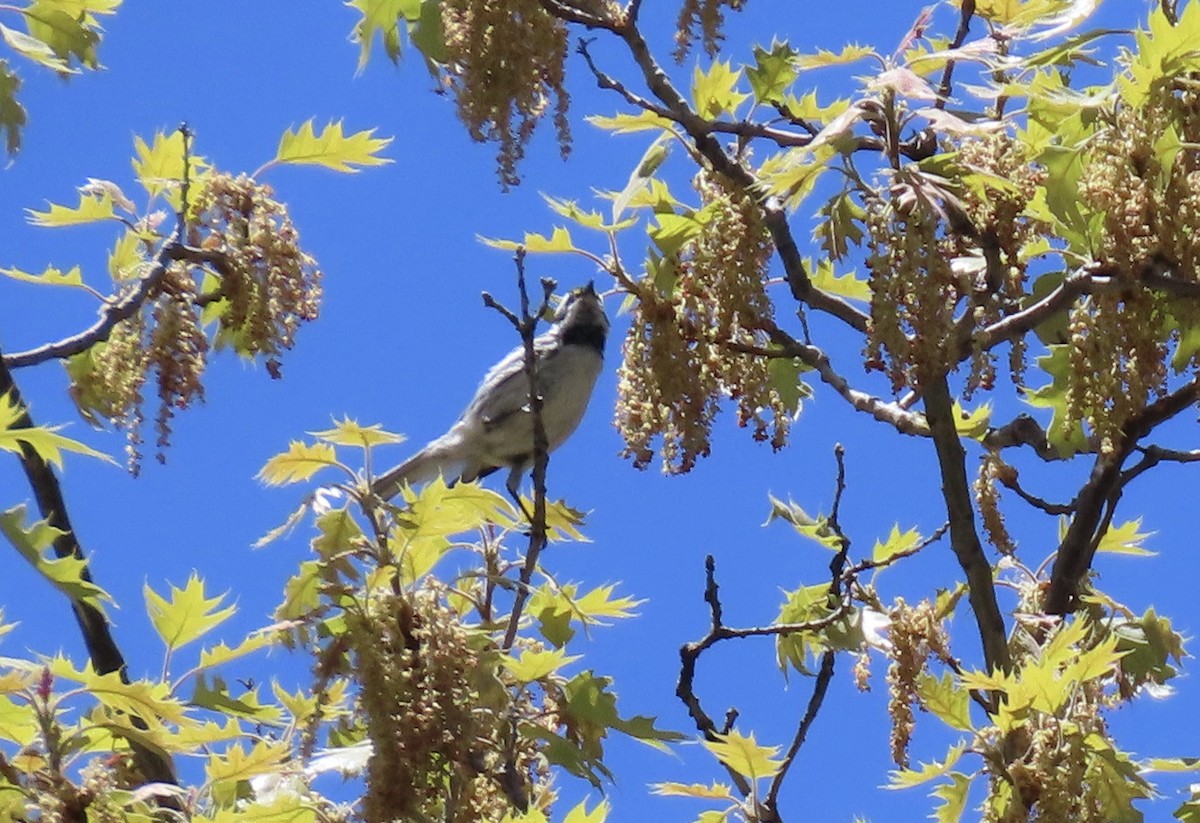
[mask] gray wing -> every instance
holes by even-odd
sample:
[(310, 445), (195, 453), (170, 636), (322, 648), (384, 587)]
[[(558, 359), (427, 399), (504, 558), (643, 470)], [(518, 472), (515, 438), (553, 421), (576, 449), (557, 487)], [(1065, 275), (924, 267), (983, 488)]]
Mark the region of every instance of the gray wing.
[[(475, 416), (488, 430), (515, 414), (528, 409), (528, 383), (524, 370), (525, 347), (521, 346), (513, 350), (486, 374), (463, 417)], [(541, 360), (552, 346), (552, 342), (546, 334), (534, 340), (535, 355)]]

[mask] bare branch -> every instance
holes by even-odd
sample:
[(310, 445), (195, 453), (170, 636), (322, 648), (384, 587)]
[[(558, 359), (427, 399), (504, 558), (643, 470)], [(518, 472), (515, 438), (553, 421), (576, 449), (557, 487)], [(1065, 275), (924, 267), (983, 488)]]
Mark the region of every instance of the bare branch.
[(67, 358), (83, 352), (108, 338), (117, 324), (134, 316), (157, 291), (171, 263), (177, 261), (208, 265), (220, 270), (226, 263), (225, 256), (218, 252), (190, 247), (172, 241), (163, 245), (152, 268), (138, 280), (134, 288), (123, 297), (102, 307), (97, 322), (87, 329), (69, 337), (28, 350), (5, 356), (4, 363), (9, 368), (15, 369), (39, 364), (50, 360)]
[(769, 349), (734, 343), (726, 344), (732, 350), (758, 356), (796, 358), (817, 372), (822, 381), (831, 387), (858, 411), (868, 414), (878, 421), (889, 424), (902, 433), (914, 436), (929, 436), (929, 428), (922, 415), (906, 411), (898, 405), (853, 388), (845, 378), (835, 371), (828, 356), (818, 347), (801, 343), (779, 328), (771, 327), (767, 331), (771, 339), (779, 348)]
[[(34, 495), (41, 517), (59, 533), (51, 544), (56, 557), (84, 560), (86, 556), (71, 523), (59, 481), (51, 465), (27, 443), (21, 441), (19, 461)], [(71, 606), (93, 668), (100, 674), (119, 673), (123, 682), (129, 683), (125, 660), (111, 632), (110, 624), (102, 612), (89, 604), (72, 599)], [(172, 783), (176, 780), (172, 763), (168, 755), (132, 737), (128, 741), (139, 768), (148, 781)], [(19, 411), (19, 415), (9, 429), (17, 431), (35, 427), (28, 407), (14, 381), (4, 358), (0, 358), (0, 397), (7, 397)], [(80, 571), (81, 578), (89, 583), (92, 579), (89, 569), (85, 564)], [(146, 728), (142, 719), (133, 714), (131, 719), (141, 728)]]
[(1079, 589), (1094, 560), (1095, 553), (1105, 525), (1111, 518), (1126, 483), (1141, 473), (1136, 471), (1128, 476), (1122, 473), (1121, 466), (1141, 439), (1149, 435), (1157, 426), (1196, 404), (1200, 396), (1200, 378), (1149, 405), (1131, 417), (1124, 427), (1124, 434), (1113, 453), (1098, 455), (1089, 478), (1073, 502), (1075, 514), (1057, 551), (1045, 600), (1045, 610), (1051, 614), (1066, 614), (1075, 608)]
[[(547, 544), (546, 510), (546, 473), (548, 462), (549, 445), (542, 415), (543, 398), (538, 390), (537, 373), (537, 359), (534, 342), (537, 323), (548, 306), (550, 296), (556, 285), (553, 280), (545, 279), (541, 281), (543, 292), (541, 305), (532, 314), (525, 278), (525, 248), (520, 246), (514, 254), (520, 303), (520, 317), (498, 304), (488, 293), (484, 293), (484, 303), (498, 310), (513, 323), (520, 335), (524, 346), (524, 370), (529, 384), (529, 405), (533, 434), (533, 461), (532, 474), (534, 510), (531, 515), (525, 512), (530, 521), (529, 544), (516, 587), (512, 609), (501, 647), (505, 650), (510, 649), (515, 641), (524, 606), (529, 596), (529, 588), (540, 554)], [(524, 506), (516, 490), (509, 488), (518, 505), (524, 512)]]
[[(961, 0), (959, 25), (953, 40), (949, 46), (949, 50), (955, 50), (961, 47), (965, 41), (970, 29), (970, 22), (975, 12), (976, 0)], [(952, 80), (956, 62), (951, 60), (946, 63), (938, 89), (938, 99), (935, 104), (935, 108), (944, 108), (952, 90)]]
[(1024, 445), (1030, 446), (1041, 459), (1048, 461), (1065, 460), (1066, 458), (1050, 445), (1046, 432), (1034, 418), (1027, 414), (1022, 413), (1003, 426), (989, 429), (982, 441), (983, 445), (989, 449), (998, 451), (1007, 448)]
[(986, 666), (989, 671), (1008, 670), (1011, 664), (1007, 643), (1004, 619), (997, 602), (992, 571), (976, 530), (972, 496), (965, 465), (965, 453), (955, 426), (952, 401), (946, 377), (943, 375), (929, 380), (923, 388), (925, 411), (937, 453), (944, 497), (950, 526), (951, 546), (967, 579), (969, 600), (980, 632)]

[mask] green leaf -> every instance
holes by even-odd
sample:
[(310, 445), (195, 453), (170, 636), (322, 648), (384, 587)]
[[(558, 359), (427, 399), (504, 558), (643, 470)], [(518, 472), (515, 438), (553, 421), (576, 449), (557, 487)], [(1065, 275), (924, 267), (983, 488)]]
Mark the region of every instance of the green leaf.
[(418, 19), (422, 5), (420, 0), (349, 0), (346, 5), (358, 11), (362, 16), (352, 30), (351, 41), (358, 44), (360, 50), (357, 70), (360, 74), (368, 64), (376, 34), (381, 38), (388, 60), (397, 65), (401, 54), (401, 47), (399, 19), (413, 21)]
[(65, 272), (53, 266), (49, 266), (43, 272), (35, 274), (15, 268), (0, 268), (0, 274), (19, 281), (54, 286), (83, 287), (83, 281), (80, 266), (75, 266)]
[(57, 55), (50, 45), (35, 37), (0, 24), (0, 38), (17, 53), (38, 64), (62, 73), (71, 73), (71, 69), (67, 62)]
[(1067, 409), (1067, 402), (1071, 376), (1070, 349), (1069, 345), (1051, 345), (1049, 354), (1038, 358), (1038, 366), (1052, 377), (1051, 383), (1036, 389), (1030, 389), (1025, 392), (1026, 402), (1032, 406), (1052, 409), (1052, 419), (1046, 430), (1048, 443), (1063, 457), (1076, 453), (1086, 447), (1086, 438), (1082, 425)]
[(811, 263), (808, 267), (812, 284), (823, 291), (845, 298), (865, 302), (869, 302), (871, 298), (871, 291), (868, 282), (857, 277), (856, 272), (852, 270), (840, 275), (835, 274), (831, 261), (822, 259), (814, 268)]
[(219, 608), (226, 597), (223, 593), (212, 598), (205, 598), (204, 583), (194, 570), (185, 587), (180, 589), (171, 585), (169, 598), (164, 597), (153, 590), (148, 583), (144, 584), (143, 591), (149, 617), (157, 632), (168, 649), (175, 650), (201, 637), (234, 615), (237, 610), (235, 606)]
[(773, 357), (767, 360), (767, 367), (769, 386), (782, 402), (785, 410), (794, 417), (798, 416), (802, 406), (802, 401), (813, 396), (812, 388), (800, 378), (801, 374), (810, 369), (799, 358)]
[(593, 115), (585, 117), (586, 122), (615, 134), (628, 134), (651, 130), (672, 130), (674, 125), (672, 121), (646, 110), (642, 110), (635, 114), (620, 113), (610, 116)]
[(518, 659), (508, 655), (501, 656), (501, 663), (518, 681), (525, 684), (540, 680), (552, 674), (562, 667), (580, 658), (580, 656), (567, 656), (564, 649), (540, 650), (524, 649)]
[(1115, 527), (1110, 525), (1101, 537), (1096, 549), (1099, 552), (1104, 552), (1137, 556), (1154, 556), (1158, 553), (1143, 548), (1143, 543), (1155, 533), (1140, 533), (1142, 521), (1141, 517), (1123, 523)]
[(0, 450), (21, 453), (23, 445), (30, 448), (41, 458), (61, 470), (63, 466), (63, 451), (96, 458), (115, 465), (115, 461), (110, 457), (79, 442), (58, 433), (60, 427), (27, 426), (24, 411), (13, 399), (11, 393), (0, 397)]
[(771, 777), (777, 773), (783, 763), (783, 759), (777, 759), (780, 748), (760, 746), (756, 741), (753, 734), (743, 735), (735, 730), (727, 734), (715, 733), (716, 741), (703, 741), (703, 745), (711, 752), (726, 766), (749, 780), (754, 780)]
[(196, 677), (191, 703), (199, 707), (231, 716), (259, 722), (275, 723), (284, 716), (278, 706), (261, 703), (257, 687), (246, 690), (240, 696), (234, 697), (222, 677), (213, 677), (211, 687), (205, 676), (201, 674)]
[(905, 789), (920, 785), (941, 776), (949, 773), (965, 751), (966, 745), (960, 742), (949, 749), (946, 757), (942, 762), (920, 763), (917, 769), (903, 769), (892, 771), (889, 775), (889, 782), (883, 788), (892, 789)]
[(0, 530), (23, 558), (33, 566), (39, 574), (70, 599), (92, 606), (103, 613), (103, 602), (113, 602), (108, 593), (91, 581), (89, 577), (87, 560), (72, 556), (60, 558), (48, 556), (53, 550), (52, 546), (55, 539), (64, 533), (44, 520), (38, 521), (29, 527), (25, 526), (26, 510), (25, 505), (19, 505), (0, 513)]
[(858, 61), (875, 53), (874, 48), (853, 44), (847, 44), (838, 53), (823, 49), (819, 49), (816, 54), (795, 56), (794, 63), (798, 68), (804, 70), (844, 64)]
[[(443, 0), (422, 0), (419, 18), (409, 26), (409, 36), (412, 43), (426, 59), (427, 64), (444, 65), (449, 61), (449, 52), (447, 48), (441, 6)], [(436, 69), (431, 66), (431, 72), (436, 73)]]
[(685, 243), (699, 235), (704, 225), (696, 217), (682, 214), (666, 213), (659, 213), (654, 216), (658, 226), (648, 227), (648, 233), (650, 238), (664, 255), (669, 256), (673, 255), (681, 249)]
[(0, 131), (5, 133), (5, 144), (8, 155), (13, 156), (20, 151), (22, 130), (27, 122), (26, 112), (17, 99), (17, 94), (21, 85), (21, 80), (9, 67), (7, 61), (0, 59)]
[(71, 226), (103, 221), (116, 218), (112, 196), (106, 193), (98, 195), (81, 194), (79, 205), (73, 208), (50, 203), (48, 211), (42, 212), (31, 209), (27, 210), (29, 222), (34, 225), (46, 227), (58, 227)]
[(741, 69), (734, 71), (729, 62), (715, 61), (706, 73), (698, 65), (693, 72), (692, 94), (696, 111), (704, 118), (716, 118), (725, 113), (733, 114), (741, 103), (749, 99), (750, 95), (736, 91), (736, 86), (742, 75)]
[(256, 477), (267, 486), (279, 486), (304, 481), (310, 478), (317, 472), (328, 467), (339, 466), (333, 446), (327, 443), (306, 444), (300, 441), (292, 441), (287, 451), (269, 459)]
[(224, 642), (220, 642), (215, 646), (201, 650), (199, 660), (199, 668), (212, 668), (254, 653), (265, 648), (271, 647), (276, 642), (276, 635), (269, 631), (259, 631), (248, 636), (235, 647), (229, 647)]
[[(860, 244), (864, 236), (863, 226), (867, 215), (865, 210), (854, 198), (848, 189), (844, 189), (825, 203), (818, 213), (822, 219), (813, 232), (832, 261), (839, 261), (845, 258), (849, 252), (849, 244)], [(858, 294), (854, 295), (854, 299), (869, 300), (870, 296), (866, 282), (862, 280), (862, 289)]]
[(973, 728), (969, 711), (970, 700), (969, 691), (961, 686), (950, 673), (946, 671), (940, 679), (927, 673), (921, 675), (917, 682), (917, 693), (921, 700), (923, 706), (953, 729), (970, 732)]
[(753, 52), (756, 65), (746, 68), (746, 74), (757, 102), (762, 103), (772, 103), (782, 101), (784, 93), (797, 77), (797, 71), (793, 63), (798, 53), (785, 42), (773, 42), (770, 51), (755, 45)]
[(584, 210), (575, 201), (543, 195), (543, 199), (554, 212), (586, 228), (607, 233), (620, 231), (636, 224), (636, 218), (607, 222), (603, 215), (597, 210)]
[[(137, 180), (151, 196), (165, 195), (169, 204), (177, 211), (181, 206), (179, 187), (184, 175), (184, 156), (185, 142), (183, 133), (178, 129), (167, 134), (157, 131), (149, 145), (139, 136), (135, 137), (133, 167)], [(189, 153), (188, 162), (188, 178), (193, 183), (198, 182), (209, 168), (202, 158)]]
[(911, 529), (905, 532), (900, 532), (898, 524), (892, 527), (886, 542), (876, 541), (872, 552), (872, 560), (877, 563), (886, 563), (896, 557), (914, 551), (921, 543), (924, 537), (915, 529)]
[(990, 427), (990, 418), (992, 410), (992, 403), (988, 401), (969, 412), (956, 401), (953, 406), (953, 410), (956, 430), (959, 436), (981, 441), (986, 434)]
[(768, 499), (771, 505), (771, 510), (764, 525), (768, 525), (775, 520), (780, 519), (790, 524), (801, 536), (817, 541), (822, 547), (836, 551), (842, 547), (842, 538), (829, 527), (827, 518), (822, 515), (812, 516), (796, 503), (790, 500), (785, 502), (768, 494)]
[(393, 161), (377, 155), (392, 142), (392, 138), (374, 138), (374, 129), (357, 132), (349, 135), (344, 135), (342, 120), (331, 122), (318, 134), (313, 131), (314, 119), (309, 119), (295, 131), (287, 130), (282, 137), (273, 163), (321, 166), (338, 172), (355, 173), (361, 167), (382, 165)]
[(581, 801), (569, 811), (563, 819), (561, 823), (605, 823), (610, 809), (609, 804), (603, 800), (599, 802), (591, 812), (587, 812), (586, 799)]
[(971, 777), (959, 772), (949, 772), (950, 782), (941, 784), (933, 789), (930, 795), (942, 801), (935, 809), (933, 819), (938, 823), (958, 823), (961, 819), (966, 807), (971, 781)]

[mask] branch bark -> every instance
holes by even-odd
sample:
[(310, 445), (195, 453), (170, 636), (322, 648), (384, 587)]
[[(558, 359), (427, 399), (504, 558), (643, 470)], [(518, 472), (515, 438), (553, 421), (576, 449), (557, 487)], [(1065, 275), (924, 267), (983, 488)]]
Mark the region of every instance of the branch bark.
[(1008, 671), (1011, 665), (1004, 621), (996, 597), (993, 575), (977, 532), (972, 498), (965, 465), (966, 455), (955, 426), (952, 401), (946, 375), (931, 378), (923, 388), (925, 410), (938, 458), (943, 493), (950, 525), (951, 546), (966, 577), (968, 588), (968, 597), (980, 634), (986, 665), (989, 671)]
[[(60, 483), (52, 467), (27, 443), (22, 442), (19, 459), (42, 518), (61, 532), (53, 542), (53, 551), (58, 558), (69, 557), (82, 560), (85, 556), (69, 518)], [(103, 613), (90, 605), (73, 600), (71, 606), (93, 668), (100, 674), (119, 673), (123, 682), (128, 682), (126, 663), (112, 635), (109, 623)], [(139, 769), (149, 782), (176, 783), (173, 766), (168, 756), (131, 738), (129, 743)], [(0, 396), (7, 395), (20, 411), (20, 416), (11, 428), (17, 430), (33, 428), (34, 424), (27, 405), (13, 379), (5, 358), (0, 357)], [(90, 571), (85, 566), (80, 574), (84, 580), (91, 581)]]

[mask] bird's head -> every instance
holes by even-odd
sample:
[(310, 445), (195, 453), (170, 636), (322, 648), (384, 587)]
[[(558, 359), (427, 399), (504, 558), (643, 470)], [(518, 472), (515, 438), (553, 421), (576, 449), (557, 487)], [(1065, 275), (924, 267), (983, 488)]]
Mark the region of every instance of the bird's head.
[(588, 343), (602, 350), (609, 327), (609, 322), (604, 309), (602, 299), (595, 289), (593, 281), (584, 286), (571, 290), (562, 301), (555, 314), (555, 323), (565, 343), (581, 342)]

